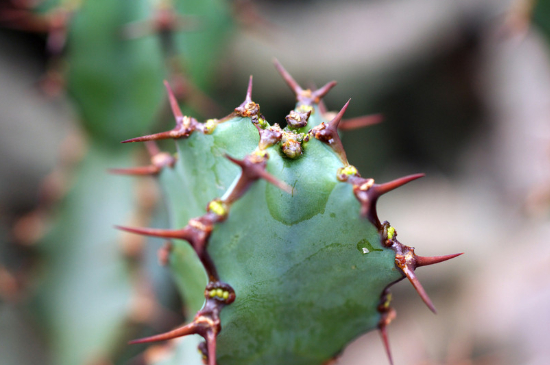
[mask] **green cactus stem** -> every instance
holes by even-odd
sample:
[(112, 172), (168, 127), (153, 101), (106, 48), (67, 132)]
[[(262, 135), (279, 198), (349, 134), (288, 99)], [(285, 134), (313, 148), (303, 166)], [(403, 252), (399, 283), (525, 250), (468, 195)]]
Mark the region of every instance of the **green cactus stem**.
[[(244, 102), (225, 118), (204, 123), (183, 115), (167, 85), (176, 122), (175, 128), (170, 131), (124, 140), (128, 142), (175, 139), (179, 158), (173, 165), (164, 164), (157, 173), (166, 195), (175, 229), (121, 228), (126, 231), (174, 240), (169, 263), (189, 306), (199, 309), (191, 322), (168, 333), (133, 341), (139, 343), (165, 340), (197, 333), (206, 340), (199, 348), (208, 365), (289, 364), (322, 364), (338, 355), (349, 342), (361, 334), (374, 329), (379, 329), (391, 363), (386, 327), (394, 317), (389, 286), (407, 277), (430, 309), (435, 312), (435, 308), (415, 275), (415, 268), (451, 259), (461, 254), (433, 257), (418, 257), (412, 248), (398, 242), (396, 229), (378, 218), (376, 203), (381, 196), (424, 175), (417, 174), (380, 184), (360, 176), (356, 168), (349, 164), (338, 130), (349, 102), (335, 115), (327, 112), (320, 104), (322, 98), (336, 84), (332, 81), (316, 91), (302, 88), (277, 61), (275, 66), (296, 95), (297, 105), (287, 118), (288, 126), (282, 129), (277, 124), (271, 125), (260, 112), (260, 106), (252, 100), (252, 77)], [(379, 117), (361, 120), (360, 125), (371, 123)]]

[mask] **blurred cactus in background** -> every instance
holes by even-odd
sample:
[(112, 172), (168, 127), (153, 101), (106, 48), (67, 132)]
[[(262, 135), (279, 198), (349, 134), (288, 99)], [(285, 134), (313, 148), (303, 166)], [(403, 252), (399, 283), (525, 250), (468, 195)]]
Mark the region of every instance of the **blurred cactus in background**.
[(219, 57), (233, 28), (230, 4), (224, 1), (109, 1), (60, 1), (15, 2), (2, 8), (2, 22), (15, 28), (46, 33), (47, 49), (51, 56), (49, 70), (42, 84), (44, 90), (53, 97), (65, 89), (74, 106), (76, 118), (84, 132), (70, 138), (62, 152), (62, 160), (44, 193), (43, 200), (38, 209), (19, 220), (16, 226), (16, 234), (20, 240), (32, 245), (38, 256), (32, 276), (27, 283), (23, 301), (41, 328), (52, 364), (90, 364), (114, 360), (126, 351), (124, 343), (128, 338), (131, 323), (149, 318), (142, 302), (148, 295), (140, 257), (143, 243), (139, 240), (123, 240), (111, 225), (117, 221), (146, 223), (155, 209), (150, 200), (155, 198), (131, 179), (105, 175), (112, 166), (127, 166), (134, 163), (137, 154), (130, 148), (121, 148), (120, 140), (129, 133), (138, 134), (151, 130), (155, 122), (161, 121), (166, 102), (161, 80), (168, 79), (191, 110), (204, 110), (211, 102), (204, 93), (212, 83)]

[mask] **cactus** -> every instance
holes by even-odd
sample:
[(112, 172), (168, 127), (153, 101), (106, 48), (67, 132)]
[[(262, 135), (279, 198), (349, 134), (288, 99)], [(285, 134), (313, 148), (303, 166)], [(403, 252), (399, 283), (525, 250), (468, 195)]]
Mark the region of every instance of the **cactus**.
[[(347, 124), (342, 119), (350, 101), (335, 115), (327, 112), (322, 99), (336, 83), (332, 81), (316, 91), (303, 89), (277, 61), (275, 66), (296, 96), (297, 104), (286, 118), (286, 127), (269, 123), (252, 98), (252, 76), (244, 102), (223, 119), (210, 119), (203, 123), (182, 113), (170, 87), (166, 84), (176, 125), (172, 130), (126, 140), (122, 143), (175, 139), (177, 151), (176, 158), (158, 151), (150, 167), (125, 170), (139, 174), (148, 171), (157, 176), (165, 194), (172, 222), (171, 230), (118, 226), (123, 231), (173, 240), (167, 261), (184, 297), (188, 314), (196, 313), (190, 322), (169, 332), (136, 340), (130, 343), (146, 343), (189, 336), (188, 344), (196, 343), (195, 333), (205, 338), (199, 347), (204, 363), (209, 365), (286, 364), (325, 364), (339, 354), (347, 343), (362, 333), (376, 329), (380, 332), (391, 363), (386, 327), (396, 315), (391, 306), (390, 286), (407, 277), (431, 311), (436, 309), (415, 275), (415, 268), (451, 259), (461, 254), (432, 257), (417, 256), (413, 248), (399, 242), (396, 228), (377, 216), (376, 203), (382, 195), (423, 176), (419, 173), (380, 184), (369, 178), (363, 178), (348, 160), (337, 129)], [(183, 358), (176, 356), (161, 364), (176, 364)], [(186, 364), (194, 363), (186, 357)]]
[[(186, 101), (189, 110), (201, 112), (210, 101), (200, 93), (211, 86), (222, 47), (233, 27), (229, 4), (222, 0), (175, 1), (158, 0), (63, 0), (13, 1), (0, 5), (0, 25), (46, 34), (46, 45), (50, 58), (47, 74), (42, 85), (48, 94), (58, 96), (62, 90), (66, 91), (78, 116), (78, 125), (86, 134), (78, 150), (85, 150), (84, 156), (75, 156), (75, 149), (65, 149), (61, 160), (71, 160), (71, 166), (57, 167), (67, 176), (52, 199), (41, 203), (37, 210), (22, 219), (18, 229), (32, 238), (33, 249), (41, 259), (28, 284), (23, 308), (32, 314), (47, 339), (48, 355), (54, 364), (85, 364), (122, 360), (121, 350), (130, 330), (136, 328), (136, 309), (144, 283), (140, 258), (133, 240), (121, 240), (120, 234), (109, 227), (115, 218), (142, 224), (148, 221), (148, 213), (140, 216), (135, 181), (114, 176), (105, 177), (105, 171), (112, 167), (134, 163), (136, 151), (115, 143), (128, 133), (141, 134), (162, 118), (162, 110), (166, 100), (162, 85), (156, 80), (169, 79), (182, 100)], [(28, 222), (37, 216), (46, 221), (31, 226), (44, 226), (42, 234), (30, 233)]]

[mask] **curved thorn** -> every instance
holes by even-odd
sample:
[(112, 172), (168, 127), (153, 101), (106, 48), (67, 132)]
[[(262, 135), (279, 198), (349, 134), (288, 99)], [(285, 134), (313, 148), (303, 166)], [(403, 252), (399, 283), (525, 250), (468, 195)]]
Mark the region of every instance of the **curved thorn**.
[(449, 260), (453, 258), (457, 257), (463, 254), (464, 253), (456, 253), (458, 254), (454, 254), (439, 256), (435, 256), (429, 257), (419, 256), (415, 255), (416, 267), (420, 267), (434, 264)]
[(346, 111), (351, 100), (351, 97), (338, 113), (329, 123), (329, 125), (331, 128), (336, 130), (336, 129), (340, 123), (344, 114)]
[(300, 86), (292, 77), (286, 70), (279, 61), (275, 58), (273, 61), (277, 70), (294, 93), (297, 95), (303, 91), (303, 90)]
[(137, 344), (153, 342), (168, 340), (188, 335), (197, 334), (198, 332), (196, 326), (193, 322), (184, 326), (168, 332), (157, 335), (152, 336), (134, 340), (127, 342), (130, 344)]
[(167, 131), (154, 134), (153, 134), (137, 137), (122, 141), (121, 143), (143, 142), (148, 141), (167, 139), (175, 138), (174, 137), (172, 129), (171, 131)]
[(409, 265), (405, 265), (405, 266), (401, 268), (403, 272), (407, 277), (421, 298), (431, 311), (435, 314), (437, 314), (435, 307), (427, 294), (425, 290), (416, 276), (413, 268)]
[(399, 178), (389, 182), (381, 184), (377, 184), (372, 187), (376, 189), (377, 195), (380, 196), (389, 192), (410, 182), (425, 176), (424, 172), (418, 174), (414, 174)]
[(158, 174), (160, 170), (157, 166), (154, 166), (150, 165), (152, 166), (148, 166), (129, 168), (118, 168), (108, 169), (108, 172), (114, 174), (126, 175), (145, 176), (150, 175), (154, 175)]
[(390, 347), (389, 340), (387, 334), (386, 326), (384, 325), (379, 328), (384, 347), (389, 361), (390, 365), (393, 365), (393, 360)]
[(331, 81), (326, 84), (319, 89), (315, 91), (312, 93), (314, 98), (315, 98), (317, 103), (321, 102), (319, 101), (338, 83), (335, 81)]
[(373, 114), (375, 115), (370, 115), (354, 118), (343, 120), (339, 125), (339, 129), (343, 131), (353, 130), (373, 125), (380, 123), (383, 119), (382, 114)]
[(124, 231), (137, 234), (156, 237), (167, 238), (181, 239), (186, 240), (190, 239), (190, 235), (188, 233), (185, 229), (181, 230), (156, 229), (152, 228), (138, 228), (121, 226), (115, 225), (115, 228)]
[(173, 113), (176, 120), (176, 125), (182, 125), (183, 121), (183, 115), (173, 91), (172, 90), (169, 84), (166, 80), (164, 80), (164, 84), (167, 90), (170, 104)]

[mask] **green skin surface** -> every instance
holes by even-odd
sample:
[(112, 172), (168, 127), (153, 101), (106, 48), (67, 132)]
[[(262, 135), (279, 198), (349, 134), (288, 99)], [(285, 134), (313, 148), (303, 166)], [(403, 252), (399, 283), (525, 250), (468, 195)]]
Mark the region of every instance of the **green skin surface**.
[[(166, 98), (163, 86), (158, 80), (169, 78), (170, 72), (164, 54), (161, 36), (153, 33), (134, 39), (125, 39), (122, 32), (126, 24), (153, 18), (156, 10), (152, 0), (85, 0), (71, 21), (68, 42), (68, 90), (76, 104), (84, 124), (91, 135), (113, 145), (131, 136), (146, 134), (157, 117)], [(173, 35), (173, 43), (181, 69), (189, 76), (193, 84), (204, 90), (211, 86), (220, 57), (231, 31), (232, 21), (229, 6), (225, 1), (217, 0), (174, 0), (174, 6), (178, 13), (194, 18), (199, 25), (197, 30), (187, 32), (175, 31)]]
[[(384, 287), (403, 277), (394, 265), (395, 252), (381, 245), (379, 232), (370, 222), (359, 215), (360, 205), (353, 194), (352, 185), (337, 181), (336, 172), (343, 164), (329, 146), (313, 138), (304, 145), (304, 155), (293, 161), (281, 154), (279, 145), (268, 148), (269, 157), (267, 171), (294, 188), (293, 194), (288, 194), (262, 180), (256, 182), (232, 207), (226, 221), (216, 225), (207, 247), (221, 280), (231, 285), (236, 293), (236, 301), (221, 312), (222, 330), (218, 337), (217, 361), (219, 365), (244, 364), (280, 364), (283, 358), (285, 364), (320, 364), (336, 355), (355, 337), (377, 327), (380, 316), (376, 309)], [(212, 135), (193, 134), (187, 139), (177, 140), (180, 159), (174, 170), (166, 169), (161, 176), (169, 204), (174, 228), (182, 228), (189, 219), (204, 214), (207, 202), (223, 195), (239, 175), (239, 168), (228, 163), (223, 152), (241, 159), (257, 147), (259, 135), (249, 118), (236, 118), (219, 125)], [(177, 241), (171, 257), (171, 267), (189, 308), (196, 312), (204, 302), (203, 292), (207, 277), (189, 243)], [(318, 109), (310, 119), (306, 131), (322, 121)], [(365, 255), (363, 247), (371, 251)]]
[(159, 81), (166, 77), (160, 41), (155, 34), (136, 39), (127, 40), (122, 37), (123, 25), (138, 20), (150, 18), (151, 8), (148, 0), (94, 0), (86, 1), (75, 15), (70, 27), (68, 63), (68, 89), (75, 102), (84, 125), (93, 137), (114, 145), (132, 135), (145, 134), (155, 118), (165, 97), (162, 85)]
[[(52, 363), (62, 365), (84, 364), (99, 356), (106, 356), (114, 349), (121, 337), (130, 307), (133, 293), (127, 265), (117, 242), (121, 234), (113, 229), (104, 229), (114, 222), (129, 218), (134, 210), (132, 191), (133, 181), (111, 175), (105, 176), (106, 169), (115, 166), (126, 166), (134, 162), (129, 151), (115, 155), (92, 143), (86, 156), (75, 172), (75, 178), (68, 194), (58, 206), (52, 228), (37, 247), (41, 255), (42, 271), (36, 286), (37, 291), (30, 304), (37, 319), (42, 325), (45, 337), (51, 348)], [(110, 202), (106, 210), (105, 202)]]

